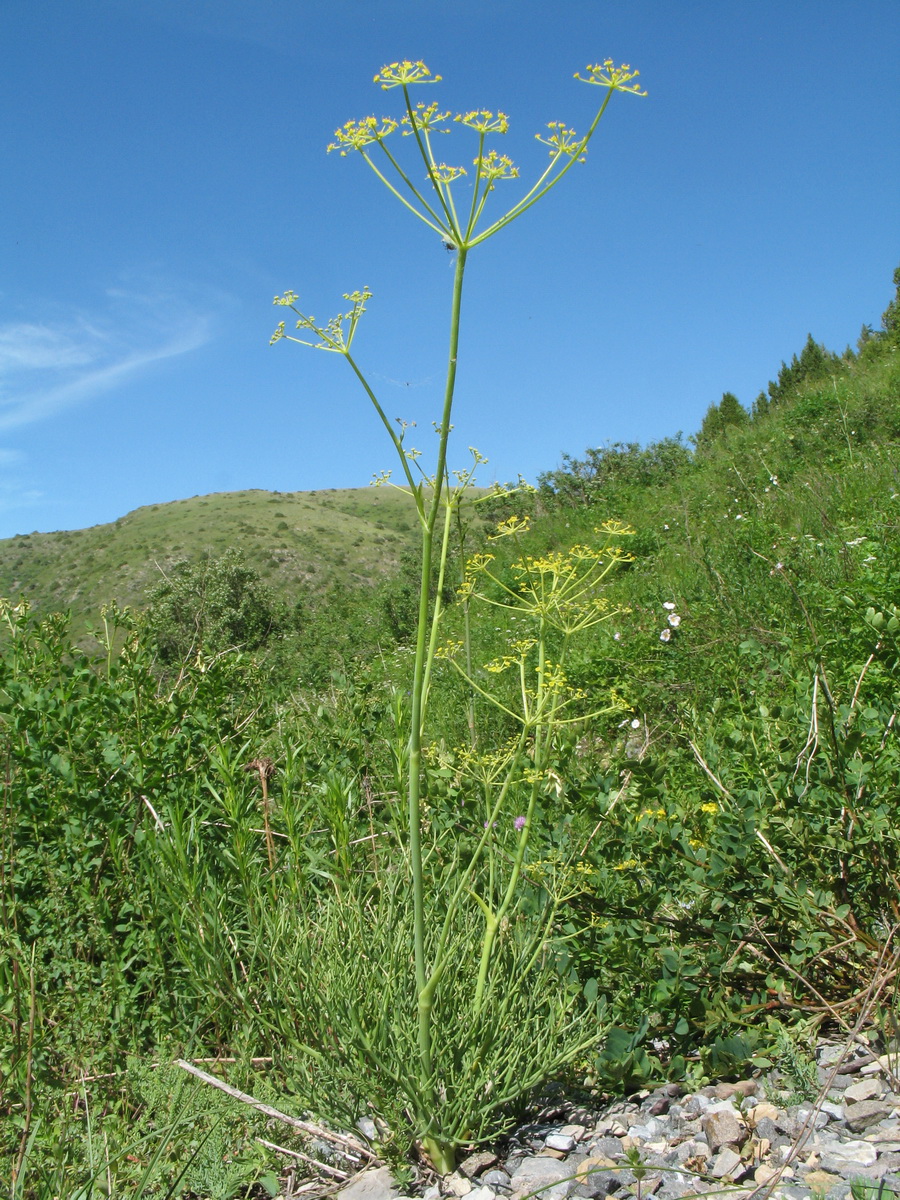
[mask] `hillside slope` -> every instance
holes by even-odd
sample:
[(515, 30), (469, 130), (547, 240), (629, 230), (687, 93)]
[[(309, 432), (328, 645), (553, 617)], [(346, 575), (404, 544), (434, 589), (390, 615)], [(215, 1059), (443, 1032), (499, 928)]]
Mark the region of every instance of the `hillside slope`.
[(218, 555), (233, 547), (242, 550), (246, 560), (278, 593), (290, 599), (302, 585), (320, 592), (336, 582), (350, 586), (370, 584), (390, 573), (409, 544), (415, 512), (408, 497), (388, 487), (309, 492), (277, 493), (260, 490), (219, 493), (139, 508), (112, 523), (81, 530), (21, 535), (0, 541), (0, 593), (17, 599), (23, 595), (38, 612), (69, 610), (76, 620), (95, 617), (102, 605), (114, 599), (122, 605), (142, 605), (146, 591), (175, 561)]

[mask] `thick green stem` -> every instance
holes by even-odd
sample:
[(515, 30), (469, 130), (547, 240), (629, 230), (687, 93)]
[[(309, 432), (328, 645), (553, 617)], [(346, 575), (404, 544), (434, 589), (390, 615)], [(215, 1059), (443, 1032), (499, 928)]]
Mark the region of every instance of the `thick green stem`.
[(457, 257), (452, 299), (448, 365), (437, 462), (430, 508), (422, 530), (422, 560), (410, 727), (408, 781), (409, 846), (413, 896), (415, 977), (418, 996), (418, 1032), (420, 1083), (423, 1092), (434, 1104), (432, 1001), (428, 980), (425, 946), (424, 868), (421, 837), (421, 798), (422, 737), (425, 708), (424, 687), (428, 669), (430, 591), (435, 527), (440, 508), (446, 468), (450, 421), (456, 377), (461, 303), (466, 251), (460, 248)]

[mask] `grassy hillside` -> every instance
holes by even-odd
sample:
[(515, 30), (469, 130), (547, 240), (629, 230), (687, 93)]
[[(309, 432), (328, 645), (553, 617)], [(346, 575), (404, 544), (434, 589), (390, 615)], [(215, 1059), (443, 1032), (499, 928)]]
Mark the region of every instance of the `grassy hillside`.
[(141, 605), (146, 591), (175, 561), (220, 555), (231, 546), (242, 550), (247, 561), (275, 591), (289, 598), (304, 584), (319, 592), (332, 584), (363, 585), (375, 582), (392, 571), (409, 542), (414, 514), (408, 498), (388, 487), (285, 493), (251, 490), (205, 496), (139, 508), (112, 523), (69, 532), (33, 533), (0, 541), (0, 594), (17, 598), (24, 595), (38, 612), (70, 610), (76, 620), (95, 617), (102, 604), (114, 599), (122, 605)]

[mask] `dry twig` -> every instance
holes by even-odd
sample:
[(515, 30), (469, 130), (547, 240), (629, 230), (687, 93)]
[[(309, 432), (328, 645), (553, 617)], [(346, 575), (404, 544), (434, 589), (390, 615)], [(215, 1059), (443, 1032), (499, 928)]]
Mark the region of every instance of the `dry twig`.
[[(341, 1152), (349, 1157), (361, 1156), (373, 1163), (379, 1163), (377, 1156), (357, 1139), (345, 1134), (340, 1134), (321, 1126), (288, 1115), (256, 1099), (250, 1095), (201, 1070), (185, 1059), (177, 1059), (174, 1064), (209, 1085), (215, 1087), (241, 1102), (281, 1122), (344, 1148)], [(348, 1150), (353, 1152), (348, 1155)]]

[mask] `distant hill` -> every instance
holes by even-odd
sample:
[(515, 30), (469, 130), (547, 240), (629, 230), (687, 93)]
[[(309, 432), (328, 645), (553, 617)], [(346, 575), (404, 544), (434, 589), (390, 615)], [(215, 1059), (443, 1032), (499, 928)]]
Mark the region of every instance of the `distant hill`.
[(391, 487), (300, 492), (243, 491), (214, 494), (138, 508), (114, 522), (80, 530), (28, 534), (0, 540), (0, 594), (16, 599), (23, 595), (38, 612), (71, 611), (74, 620), (95, 619), (102, 605), (114, 599), (122, 605), (143, 606), (146, 591), (176, 561), (219, 555), (232, 546), (243, 551), (246, 561), (280, 594), (289, 598), (304, 586), (319, 591), (339, 582), (350, 586), (372, 584), (393, 571), (403, 551), (412, 544), (415, 516), (412, 500)]

